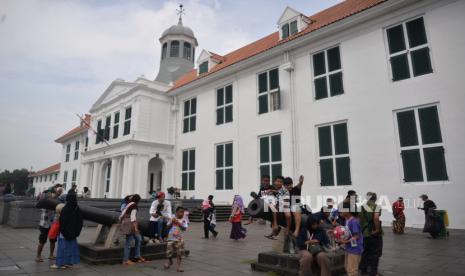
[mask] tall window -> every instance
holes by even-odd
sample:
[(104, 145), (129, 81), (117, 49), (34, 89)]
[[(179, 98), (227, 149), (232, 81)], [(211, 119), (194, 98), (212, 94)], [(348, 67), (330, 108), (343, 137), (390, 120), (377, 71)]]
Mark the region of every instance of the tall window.
[(208, 61), (206, 61), (204, 62), (199, 65), (199, 69), (198, 70), (199, 75), (204, 73), (208, 72)]
[(167, 50), (167, 43), (164, 43), (162, 47), (162, 53), (161, 58), (164, 59), (166, 58)]
[(332, 48), (313, 55), (313, 69), (314, 79), (315, 99), (317, 100), (329, 97), (339, 95), (344, 93), (342, 76), (342, 72), (340, 55), (340, 51), (338, 46), (333, 48)]
[(128, 135), (130, 132), (131, 126), (132, 108), (133, 107), (129, 107), (125, 109), (125, 115), (124, 126), (123, 135)]
[(120, 114), (120, 112), (119, 111), (114, 114), (113, 135), (113, 139), (116, 139), (118, 137), (119, 131)]
[(259, 114), (261, 114), (277, 110), (280, 108), (280, 100), (279, 77), (279, 72), (277, 68), (262, 73), (258, 75), (258, 89), (259, 87), (258, 96)]
[(233, 190), (233, 143), (226, 143), (224, 144), (220, 144), (216, 145), (216, 190)]
[(183, 127), (183, 131), (184, 133), (191, 132), (196, 130), (196, 98), (191, 99), (184, 102), (184, 110)]
[(293, 22), (289, 23), (290, 29), (290, 35), (293, 35), (297, 33), (298, 32), (297, 21), (295, 20), (296, 21), (291, 21)]
[(282, 25), (281, 29), (282, 35), (282, 39), (284, 39), (288, 37), (289, 37), (289, 24), (287, 23), (283, 25)]
[(63, 178), (63, 184), (66, 185), (68, 176), (68, 171), (64, 171)]
[(72, 171), (72, 176), (71, 185), (75, 185), (76, 183), (77, 174), (77, 170), (76, 169)]
[(184, 150), (182, 153), (182, 190), (195, 190), (195, 149), (191, 149), (187, 150)]
[(55, 174), (55, 180), (54, 178), (55, 182), (58, 178), (58, 174)]
[(321, 186), (334, 186), (351, 185), (350, 161), (348, 140), (347, 123), (336, 123), (319, 127), (318, 128), (319, 154), (320, 176), (320, 182)]
[(233, 89), (232, 85), (228, 85), (228, 86), (217, 89), (217, 102), (216, 117), (216, 121), (217, 125), (228, 123), (233, 121), (233, 96), (232, 98)]
[(282, 166), (281, 143), (281, 134), (273, 134), (275, 135), (270, 135), (259, 137), (260, 157), (259, 162), (260, 172), (260, 176), (266, 175), (270, 175), (273, 180), (275, 176), (282, 175)]
[(107, 167), (105, 182), (106, 186), (105, 187), (105, 192), (108, 193), (110, 189), (111, 170), (111, 163), (109, 163)]
[(188, 59), (186, 60), (191, 60), (191, 48), (192, 48), (190, 43), (186, 42), (184, 42), (183, 45), (183, 58)]
[(111, 121), (111, 116), (107, 116), (105, 119), (105, 125), (104, 134), (104, 138), (107, 142), (110, 138)]
[(66, 149), (65, 162), (69, 162), (70, 156), (71, 144), (67, 144)]
[(172, 40), (170, 47), (170, 57), (179, 57), (179, 48), (180, 44), (179, 41), (175, 41), (177, 40), (173, 41)]
[(75, 143), (74, 159), (74, 160), (78, 160), (79, 155), (79, 151), (80, 143), (81, 142), (77, 141)]
[(392, 72), (392, 77), (393, 81), (397, 81), (426, 74), (433, 72), (430, 57), (428, 44), (423, 17), (419, 17), (390, 28), (386, 30), (389, 49), (389, 53)]
[(444, 145), (441, 132), (437, 105), (420, 107), (396, 113), (403, 169), (404, 182), (420, 182), (447, 181), (448, 179), (444, 150)]
[(85, 141), (85, 146), (84, 150), (87, 151), (88, 149), (89, 138), (86, 136)]
[(96, 143), (97, 144), (101, 143), (103, 140), (103, 136), (104, 132), (102, 128), (102, 121), (100, 120), (98, 120), (97, 125)]
[(295, 20), (289, 23), (283, 24), (281, 28), (282, 34), (282, 39), (284, 39), (288, 37), (297, 33), (298, 31), (297, 25), (297, 21)]

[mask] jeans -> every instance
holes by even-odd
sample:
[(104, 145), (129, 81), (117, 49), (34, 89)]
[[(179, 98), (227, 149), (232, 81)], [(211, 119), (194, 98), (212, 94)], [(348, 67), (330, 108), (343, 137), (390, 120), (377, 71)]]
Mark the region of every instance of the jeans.
[(150, 225), (151, 233), (153, 238), (158, 237), (158, 239), (162, 239), (163, 237), (163, 228), (164, 230), (165, 221), (162, 219), (161, 219), (157, 221), (150, 221)]
[(128, 261), (129, 259), (130, 252), (132, 241), (135, 240), (135, 258), (139, 258), (140, 256), (140, 251), (142, 238), (140, 234), (138, 233), (134, 234), (132, 234), (126, 235), (126, 238), (124, 250), (124, 257), (123, 261)]

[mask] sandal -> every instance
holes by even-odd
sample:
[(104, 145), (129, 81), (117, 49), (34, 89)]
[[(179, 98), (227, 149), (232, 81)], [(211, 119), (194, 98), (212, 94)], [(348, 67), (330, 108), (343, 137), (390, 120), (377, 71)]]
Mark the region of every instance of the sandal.
[(54, 256), (49, 256), (48, 259), (50, 260), (54, 260), (57, 258)]
[(273, 240), (277, 240), (277, 238), (272, 234), (268, 235), (266, 235), (263, 237)]
[(139, 263), (143, 263), (147, 261), (142, 257), (138, 257), (137, 259), (136, 257), (136, 262)]
[(43, 262), (44, 261), (42, 257), (36, 257), (35, 261), (38, 262)]
[(135, 263), (133, 261), (129, 260), (124, 262), (123, 261), (123, 265), (134, 265)]

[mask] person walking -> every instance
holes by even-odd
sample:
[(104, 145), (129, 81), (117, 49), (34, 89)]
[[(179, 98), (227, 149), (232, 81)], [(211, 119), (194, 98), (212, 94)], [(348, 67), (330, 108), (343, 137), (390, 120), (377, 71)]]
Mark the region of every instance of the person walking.
[(133, 240), (135, 240), (135, 255), (134, 259), (138, 262), (145, 262), (145, 258), (141, 257), (140, 251), (142, 238), (139, 230), (137, 218), (138, 204), (141, 198), (139, 194), (133, 194), (130, 198), (128, 203), (125, 208), (122, 212), (120, 217), (121, 225), (121, 232), (125, 235), (126, 239), (124, 248), (124, 252), (123, 265), (131, 265), (135, 263), (129, 259), (131, 245)]
[(169, 269), (173, 264), (173, 258), (176, 254), (176, 272), (184, 272), (181, 268), (181, 263), (183, 255), (185, 255), (184, 238), (184, 232), (187, 230), (189, 222), (186, 219), (185, 210), (181, 205), (176, 208), (175, 216), (168, 222), (169, 227), (167, 249), (166, 253), (168, 261), (164, 266), (165, 269)]
[(232, 210), (229, 221), (232, 223), (231, 233), (230, 234), (230, 238), (235, 240), (244, 239), (246, 236), (245, 231), (246, 230), (242, 228), (242, 217), (244, 213), (244, 206), (242, 197), (239, 195), (235, 195), (233, 201)]
[(59, 216), (60, 232), (58, 239), (58, 244), (56, 264), (51, 266), (51, 268), (69, 268), (80, 262), (79, 248), (77, 242), (77, 238), (80, 234), (83, 226), (83, 221), (77, 201), (76, 193), (67, 193), (66, 202)]
[(437, 208), (436, 204), (431, 200), (429, 198), (426, 194), (424, 194), (419, 197), (423, 200), (423, 207), (419, 207), (418, 209), (423, 210), (425, 215), (425, 223), (423, 231), (430, 234), (432, 238), (437, 238), (443, 226), (440, 220), (436, 214), (435, 211)]
[(398, 200), (393, 203), (392, 206), (393, 215), (395, 220), (393, 222), (393, 233), (396, 234), (403, 234), (404, 232), (406, 220), (404, 212), (405, 208), (403, 200), (403, 198), (399, 196)]
[[(54, 220), (54, 216), (53, 211), (45, 209), (41, 209), (40, 221), (39, 222), (39, 229), (40, 233), (39, 238), (39, 243), (37, 249), (37, 254), (35, 260), (37, 262), (43, 262), (42, 253), (44, 247), (47, 241), (49, 231), (52, 224)], [(49, 239), (50, 245), (50, 249), (49, 260), (55, 260), (54, 254), (56, 242), (56, 239)], [(48, 189), (41, 193), (37, 200), (40, 200), (46, 198), (53, 198), (52, 189)]]
[(383, 243), (383, 231), (382, 231), (380, 218), (381, 214), (381, 206), (376, 204), (377, 196), (375, 192), (369, 192), (366, 194), (367, 202), (361, 207), (360, 222), (362, 227), (364, 242), (364, 247), (360, 265), (360, 269), (363, 275), (367, 274), (371, 276), (376, 276), (378, 273), (379, 260), (382, 255)]
[(216, 219), (216, 211), (215, 206), (213, 202), (213, 195), (209, 195), (207, 199), (202, 204), (202, 209), (204, 224), (204, 238), (207, 239), (209, 238), (209, 232), (212, 232), (213, 236), (216, 238), (219, 232), (215, 231)]
[(165, 192), (157, 192), (156, 199), (152, 202), (151, 207), (149, 211), (150, 215), (150, 226), (152, 237), (155, 241), (163, 242), (164, 236), (164, 230), (167, 224), (172, 217), (172, 211), (171, 202), (165, 199)]

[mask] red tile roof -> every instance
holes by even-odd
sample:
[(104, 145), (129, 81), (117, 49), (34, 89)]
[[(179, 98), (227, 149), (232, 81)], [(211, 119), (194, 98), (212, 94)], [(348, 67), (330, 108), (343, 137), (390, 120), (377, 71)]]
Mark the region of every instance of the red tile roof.
[(79, 133), (84, 130), (89, 129), (90, 126), (91, 116), (90, 114), (85, 114), (84, 118), (84, 122), (81, 122), (80, 126), (74, 128), (55, 140), (55, 142), (59, 142), (78, 133)]
[(192, 82), (214, 73), (229, 66), (254, 56), (260, 53), (297, 38), (322, 28), (331, 24), (380, 4), (389, 0), (347, 0), (343, 2), (308, 17), (311, 21), (311, 24), (305, 29), (294, 35), (282, 40), (279, 39), (279, 32), (273, 33), (241, 48), (231, 52), (223, 56), (217, 55), (222, 58), (223, 62), (219, 63), (208, 72), (200, 75), (197, 74), (197, 70), (193, 69), (176, 81), (174, 85), (169, 91), (169, 92), (186, 85)]
[(31, 174), (30, 177), (40, 176), (41, 175), (45, 175), (58, 172), (60, 171), (61, 164), (59, 163), (58, 163), (51, 166), (36, 172), (36, 173)]

